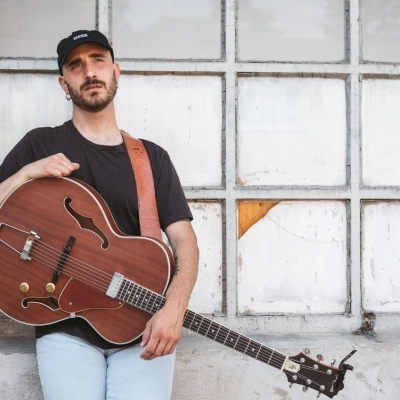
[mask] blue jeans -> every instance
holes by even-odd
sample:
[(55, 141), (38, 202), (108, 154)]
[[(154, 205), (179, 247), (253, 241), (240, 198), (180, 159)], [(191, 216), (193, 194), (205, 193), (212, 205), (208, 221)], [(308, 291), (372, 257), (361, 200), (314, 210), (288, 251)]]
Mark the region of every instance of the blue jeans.
[(103, 350), (89, 344), (83, 340), (65, 334), (55, 333), (43, 337), (37, 340), (36, 344), (39, 373), (45, 400), (148, 400), (152, 399), (163, 400), (169, 400), (171, 396), (175, 359), (175, 353), (149, 361), (142, 360), (139, 356), (144, 349), (138, 345), (122, 349)]

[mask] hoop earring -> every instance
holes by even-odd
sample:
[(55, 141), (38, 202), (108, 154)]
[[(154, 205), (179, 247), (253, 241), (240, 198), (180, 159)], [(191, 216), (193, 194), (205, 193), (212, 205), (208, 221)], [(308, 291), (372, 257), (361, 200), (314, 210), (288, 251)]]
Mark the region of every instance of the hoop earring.
[(66, 100), (69, 101), (71, 100), (71, 97), (69, 93), (66, 93), (65, 96)]

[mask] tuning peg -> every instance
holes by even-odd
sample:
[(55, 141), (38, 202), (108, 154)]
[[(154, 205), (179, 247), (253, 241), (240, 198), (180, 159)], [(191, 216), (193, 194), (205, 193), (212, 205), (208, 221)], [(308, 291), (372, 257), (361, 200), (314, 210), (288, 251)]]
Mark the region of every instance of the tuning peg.
[(304, 391), (302, 392), (307, 392), (308, 388), (309, 387), (303, 386), (302, 390)]
[(336, 359), (333, 359), (331, 362), (331, 366), (335, 366), (334, 365), (336, 361)]
[(291, 389), (293, 384), (294, 383), (290, 383), (289, 385), (289, 389)]
[(318, 399), (320, 397), (321, 393), (322, 392), (318, 392), (317, 397)]
[(317, 360), (321, 362), (322, 360), (323, 362), (324, 358), (321, 354), (317, 354), (316, 359), (317, 357)]
[(305, 354), (310, 354), (310, 349), (308, 348), (304, 348), (303, 350)]

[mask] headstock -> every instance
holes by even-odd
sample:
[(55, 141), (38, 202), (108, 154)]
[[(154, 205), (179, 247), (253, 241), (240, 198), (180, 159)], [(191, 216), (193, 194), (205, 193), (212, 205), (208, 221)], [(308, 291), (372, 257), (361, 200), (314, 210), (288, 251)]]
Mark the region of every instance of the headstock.
[(357, 351), (353, 350), (345, 359), (343, 359), (338, 368), (332, 365), (328, 365), (313, 359), (306, 354), (302, 352), (293, 357), (289, 357), (284, 364), (282, 370), (286, 375), (291, 386), (294, 384), (299, 384), (303, 386), (303, 390), (304, 392), (311, 388), (319, 392), (318, 397), (323, 394), (332, 399), (338, 392), (344, 388), (343, 380), (347, 370), (353, 370), (353, 366), (343, 363)]

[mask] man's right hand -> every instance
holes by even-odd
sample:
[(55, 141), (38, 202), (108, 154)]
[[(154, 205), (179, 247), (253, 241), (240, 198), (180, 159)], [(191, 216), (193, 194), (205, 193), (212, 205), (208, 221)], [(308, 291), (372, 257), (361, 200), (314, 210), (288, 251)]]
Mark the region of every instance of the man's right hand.
[(75, 170), (79, 169), (79, 164), (71, 162), (64, 154), (60, 153), (53, 155), (24, 166), (19, 172), (25, 180), (41, 178), (46, 177), (53, 177), (60, 178), (64, 176), (68, 176)]
[(13, 175), (0, 184), (0, 205), (9, 194), (19, 186), (28, 180), (47, 177), (53, 177), (60, 178), (64, 176), (68, 176), (75, 170), (79, 169), (79, 164), (71, 162), (64, 154), (60, 153), (53, 155), (26, 165)]

